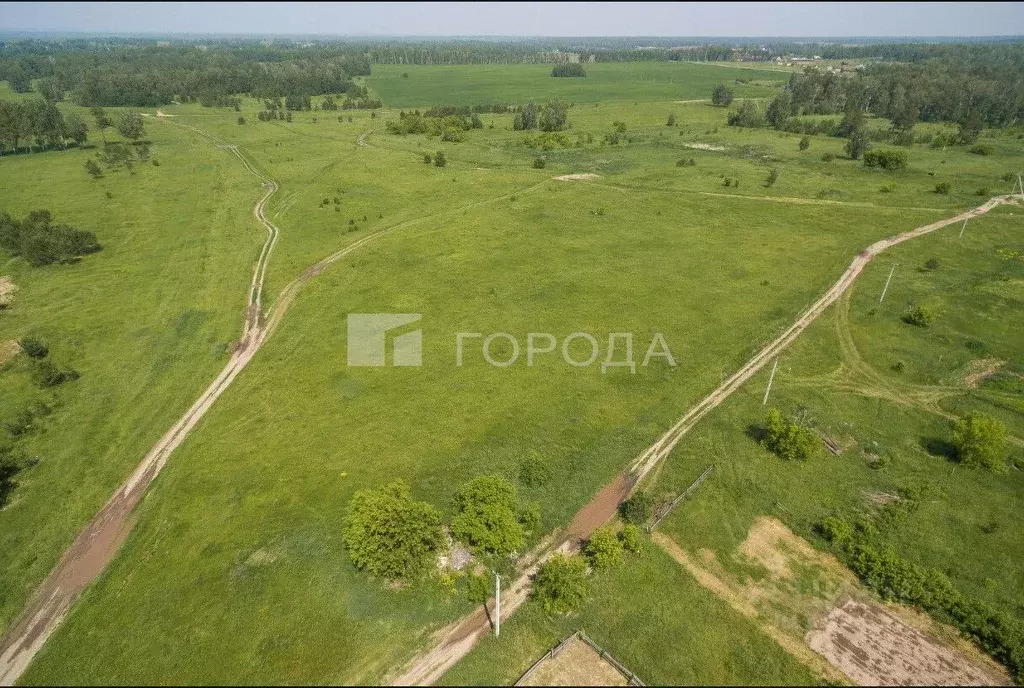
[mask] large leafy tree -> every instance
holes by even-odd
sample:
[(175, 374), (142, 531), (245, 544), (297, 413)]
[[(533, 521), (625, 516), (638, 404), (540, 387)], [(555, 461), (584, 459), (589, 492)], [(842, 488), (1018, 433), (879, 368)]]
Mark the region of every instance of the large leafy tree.
[(430, 504), (414, 501), (407, 483), (396, 481), (379, 490), (361, 490), (355, 493), (349, 503), (343, 526), (342, 537), (352, 560), (358, 568), (388, 579), (401, 579), (415, 576), (427, 570), (435, 561), (444, 541), (439, 512)]
[(727, 107), (733, 102), (734, 96), (733, 90), (729, 88), (723, 83), (719, 83), (713, 89), (711, 98), (713, 105), (721, 107)]
[(458, 539), (466, 543), (477, 553), (506, 555), (521, 549), (525, 539), (523, 527), (516, 516), (516, 488), (511, 482), (500, 476), (477, 477), (460, 488), (456, 495), (457, 514), (452, 522), (452, 534)]
[(555, 554), (540, 567), (534, 583), (533, 596), (540, 601), (545, 611), (552, 613), (568, 613), (578, 608), (585, 599), (589, 589), (587, 577), (587, 561), (581, 557)]
[(999, 472), (1005, 470), (1004, 461), (1004, 451), (1007, 434), (1006, 426), (996, 419), (978, 414), (971, 414), (963, 418), (957, 419), (953, 424), (953, 441), (960, 462), (969, 467), (982, 467)]
[(762, 442), (765, 447), (782, 458), (789, 460), (806, 460), (817, 455), (820, 449), (820, 441), (814, 431), (784, 418), (778, 409), (774, 408), (769, 411), (767, 419), (767, 428)]
[(144, 122), (140, 114), (133, 111), (126, 111), (118, 118), (117, 127), (119, 133), (126, 138), (134, 142), (142, 138), (145, 134)]

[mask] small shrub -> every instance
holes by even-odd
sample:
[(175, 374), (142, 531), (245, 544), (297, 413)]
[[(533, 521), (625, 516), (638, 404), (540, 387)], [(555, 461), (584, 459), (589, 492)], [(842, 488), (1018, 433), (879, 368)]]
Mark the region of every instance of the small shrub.
[(605, 526), (595, 530), (584, 546), (583, 551), (595, 571), (605, 571), (616, 567), (622, 563), (624, 546), (610, 526)]
[(437, 151), (434, 156), (434, 165), (437, 167), (444, 167), (446, 164), (446, 159), (445, 155), (443, 151)]
[(821, 443), (815, 432), (794, 422), (784, 419), (779, 409), (774, 408), (769, 411), (765, 435), (762, 441), (763, 446), (783, 459), (805, 461), (818, 455)]
[(430, 165), (433, 161), (432, 157), (429, 153), (425, 153), (423, 156), (423, 160), (424, 164)]
[(906, 152), (902, 150), (884, 149), (867, 150), (863, 155), (863, 160), (866, 167), (876, 167), (890, 171), (897, 171), (906, 169), (908, 162), (908, 157)]
[(890, 193), (894, 191), (896, 187), (895, 183), (890, 183), (882, 186), (879, 190), (882, 193)]
[(973, 146), (969, 150), (970, 153), (983, 156), (987, 156), (991, 155), (994, 151), (994, 147), (990, 144), (979, 143)]
[(810, 140), (808, 136), (803, 136), (799, 142), (798, 147), (800, 151), (804, 151), (808, 149), (810, 145)]
[(540, 567), (533, 588), (533, 597), (541, 602), (544, 610), (549, 613), (570, 613), (581, 605), (588, 594), (587, 561), (580, 556), (566, 556), (562, 554), (555, 554)]
[(930, 326), (934, 320), (934, 314), (928, 310), (921, 306), (917, 306), (904, 314), (902, 318), (905, 323), (924, 328)]
[(905, 365), (903, 361), (896, 361), (891, 367), (894, 372), (901, 373), (905, 372)]
[(672, 127), (676, 125), (676, 117), (674, 113), (670, 113), (667, 119), (666, 126), (671, 127)]
[(533, 160), (532, 166), (536, 169), (541, 169), (545, 168), (546, 164), (546, 160), (542, 157), (538, 157)]
[(828, 162), (832, 162), (835, 158), (836, 157), (833, 153), (827, 152), (822, 155), (822, 161), (828, 163)]
[(523, 460), (520, 465), (519, 476), (519, 480), (524, 486), (531, 487), (539, 487), (548, 483), (552, 477), (552, 473), (550, 468), (544, 460), (538, 456), (532, 456)]
[(36, 361), (36, 365), (32, 372), (33, 381), (40, 387), (45, 388), (53, 388), (65, 383), (73, 381), (79, 378), (79, 373), (71, 368), (60, 369), (49, 360), (43, 359)]
[(852, 524), (843, 519), (835, 517), (828, 517), (816, 528), (819, 532), (828, 542), (839, 545), (849, 542), (853, 538), (854, 530)]
[(950, 192), (952, 187), (950, 182), (940, 182), (935, 185), (934, 190), (935, 194), (948, 195)]
[(929, 271), (934, 271), (939, 269), (941, 265), (939, 259), (933, 257), (927, 260), (924, 264), (924, 268)]
[(649, 493), (642, 491), (635, 491), (628, 499), (624, 501), (620, 507), (620, 513), (624, 521), (631, 524), (642, 525), (646, 523), (650, 518), (653, 512), (654, 500)]
[(766, 178), (764, 184), (766, 188), (773, 186), (777, 181), (779, 177), (779, 172), (778, 168), (772, 168)]
[(36, 359), (40, 359), (45, 358), (48, 354), (48, 348), (41, 340), (31, 337), (25, 337), (20, 340), (19, 344), (24, 353), (30, 357)]
[(640, 554), (643, 548), (643, 538), (641, 530), (637, 525), (630, 523), (626, 523), (618, 535), (625, 551), (634, 554)]
[(726, 187), (730, 187), (732, 183), (732, 179), (728, 177), (725, 177), (723, 181), (723, 185)]
[(237, 118), (237, 124), (240, 125), (244, 125), (246, 122), (245, 118), (241, 116)]
[(152, 165), (157, 167), (161, 165), (157, 159), (153, 159), (152, 161)]
[(981, 197), (987, 197), (991, 195), (989, 189), (982, 187), (976, 190), (975, 195)]

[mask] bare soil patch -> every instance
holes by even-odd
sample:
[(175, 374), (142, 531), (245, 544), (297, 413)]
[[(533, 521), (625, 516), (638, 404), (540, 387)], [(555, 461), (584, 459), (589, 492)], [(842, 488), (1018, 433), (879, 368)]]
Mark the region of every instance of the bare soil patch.
[(553, 179), (561, 181), (566, 181), (587, 180), (599, 178), (599, 175), (591, 173), (578, 173), (574, 174), (570, 174), (553, 177)]
[(726, 147), (717, 145), (699, 142), (694, 143), (684, 143), (683, 147), (700, 150), (720, 152), (726, 150)]
[(995, 374), (1004, 365), (1004, 361), (993, 358), (987, 359), (978, 359), (971, 362), (969, 371), (964, 378), (964, 385), (971, 388), (976, 387), (979, 383)]
[(567, 642), (558, 654), (541, 662), (528, 678), (516, 685), (537, 686), (624, 686), (629, 684), (627, 678), (585, 642), (577, 636)]
[(758, 625), (794, 657), (829, 681), (862, 685), (950, 685), (963, 684), (1006, 685), (1010, 681), (1002, 669), (952, 630), (904, 606), (878, 604), (861, 586), (853, 574), (833, 556), (817, 550), (775, 518), (763, 517), (757, 519), (744, 540), (729, 560), (721, 561), (711, 550), (700, 550), (693, 557), (666, 535), (655, 532), (654, 541), (695, 576), (700, 583)]
[(928, 634), (905, 623), (878, 604), (848, 600), (830, 611), (807, 636), (808, 645), (838, 667), (859, 685), (1011, 685), (1006, 678), (989, 669), (969, 662), (965, 657)]
[(21, 350), (17, 340), (9, 340), (7, 341), (0, 341), (0, 367), (16, 356)]
[(14, 294), (17, 290), (17, 286), (6, 276), (0, 276), (0, 310), (10, 306), (13, 302), (14, 298)]

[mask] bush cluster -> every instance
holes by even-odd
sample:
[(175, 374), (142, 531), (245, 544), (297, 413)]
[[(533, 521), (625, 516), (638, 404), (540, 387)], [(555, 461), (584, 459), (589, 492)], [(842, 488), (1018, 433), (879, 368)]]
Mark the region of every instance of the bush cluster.
[(51, 213), (47, 210), (36, 210), (30, 212), (24, 220), (19, 221), (4, 212), (0, 211), (0, 248), (11, 255), (24, 257), (32, 266), (38, 267), (54, 263), (65, 263), (72, 262), (82, 256), (100, 251), (101, 247), (93, 233), (62, 224), (53, 224)]

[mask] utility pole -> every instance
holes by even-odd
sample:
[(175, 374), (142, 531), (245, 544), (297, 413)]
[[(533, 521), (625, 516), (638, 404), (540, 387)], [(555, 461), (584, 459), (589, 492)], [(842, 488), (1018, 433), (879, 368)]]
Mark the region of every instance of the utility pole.
[(1017, 183), (1013, 188), (1010, 195), (1013, 195), (1016, 190), (1020, 187), (1020, 194), (1024, 199), (1024, 180), (1022, 180), (1022, 177), (1019, 173)]
[(495, 637), (500, 637), (500, 575), (495, 571), (495, 617), (494, 621)]
[(883, 300), (892, 277), (894, 272), (895, 268), (898, 264), (894, 264), (885, 284), (879, 300), (880, 305)]
[(763, 401), (763, 405), (766, 405), (776, 371), (778, 362), (777, 357), (774, 362), (774, 363), (768, 384), (764, 397)]
[(960, 232), (958, 236), (958, 238), (962, 238), (962, 236), (967, 225), (968, 221), (971, 218), (967, 218), (964, 222)]

